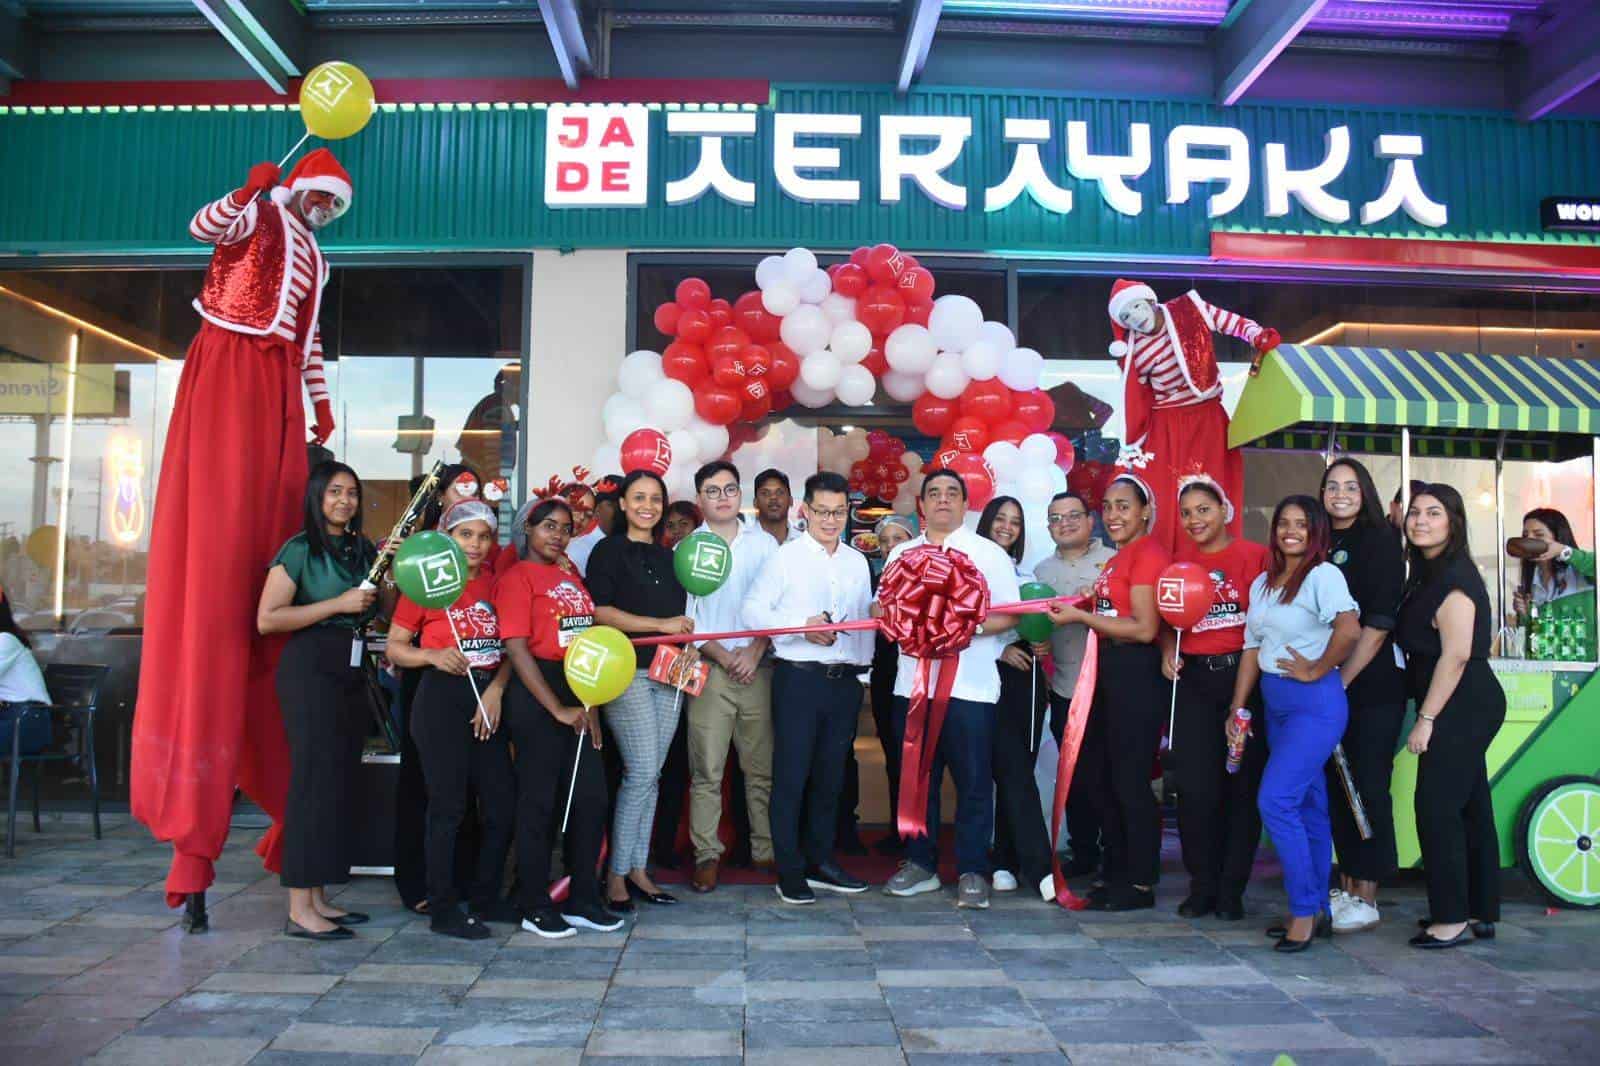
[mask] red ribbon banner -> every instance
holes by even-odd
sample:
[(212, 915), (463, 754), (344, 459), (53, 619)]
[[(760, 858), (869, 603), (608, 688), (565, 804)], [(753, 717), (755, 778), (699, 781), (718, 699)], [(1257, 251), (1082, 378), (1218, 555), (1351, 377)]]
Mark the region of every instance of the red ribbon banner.
[(1093, 702), (1098, 672), (1098, 634), (1090, 628), (1087, 634), (1082, 663), (1072, 696), (1061, 742), (1053, 797), (1050, 830), (1052, 845), (1052, 869), (1056, 903), (1069, 910), (1084, 910), (1088, 905), (1088, 901), (1076, 895), (1067, 885), (1061, 866), (1059, 840), (1065, 808)]

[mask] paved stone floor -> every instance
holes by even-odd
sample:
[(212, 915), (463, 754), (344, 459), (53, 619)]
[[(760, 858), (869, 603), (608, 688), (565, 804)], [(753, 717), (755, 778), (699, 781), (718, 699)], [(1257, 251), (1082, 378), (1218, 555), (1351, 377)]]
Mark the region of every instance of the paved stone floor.
[(1385, 893), (1385, 926), (1289, 957), (1273, 953), (1262, 933), (1282, 896), (1269, 867), (1250, 895), (1246, 922), (1183, 921), (1173, 913), (1182, 878), (1169, 872), (1156, 913), (1076, 916), (1020, 896), (999, 897), (989, 912), (956, 911), (950, 893), (897, 902), (874, 893), (798, 909), (780, 905), (769, 888), (731, 888), (643, 914), (623, 932), (550, 942), (510, 929), (475, 945), (440, 938), (398, 907), (387, 880), (359, 879), (340, 899), (375, 915), (353, 942), (321, 946), (282, 937), (283, 897), (247, 848), (255, 834), (239, 831), (219, 865), (209, 935), (185, 937), (161, 899), (166, 852), (122, 816), (97, 843), (79, 818), (51, 819), (40, 836), (22, 828), (18, 858), (0, 864), (0, 1063), (32, 1066), (76, 1062), (178, 1066), (243, 1063), (261, 1066), (622, 1062), (883, 1063), (1269, 1063), (1285, 1052), (1297, 1063), (1595, 1063), (1600, 1039), (1600, 913), (1547, 912), (1527, 899), (1509, 904), (1498, 940), (1434, 955), (1404, 945), (1423, 904), (1415, 883)]

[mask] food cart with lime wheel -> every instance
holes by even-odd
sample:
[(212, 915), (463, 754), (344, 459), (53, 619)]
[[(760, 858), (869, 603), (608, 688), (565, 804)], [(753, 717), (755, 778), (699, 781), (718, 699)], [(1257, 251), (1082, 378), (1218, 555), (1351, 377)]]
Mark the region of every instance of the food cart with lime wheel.
[[(1521, 355), (1484, 355), (1358, 347), (1283, 345), (1267, 356), (1258, 376), (1247, 381), (1231, 418), (1230, 445), (1245, 448), (1247, 535), (1264, 536), (1263, 516), (1283, 494), (1309, 491), (1321, 466), (1343, 454), (1367, 463), (1382, 492), (1420, 480), (1446, 482), (1460, 490), (1469, 510), (1469, 543), (1502, 625), (1491, 664), (1507, 695), (1507, 717), (1487, 757), (1503, 866), (1519, 865), (1547, 900), (1559, 906), (1600, 908), (1600, 681), (1596, 680), (1595, 592), (1592, 585), (1541, 605), (1538, 619), (1509, 616), (1523, 563), (1506, 555), (1507, 538), (1521, 535), (1523, 514), (1539, 506), (1560, 509), (1571, 522), (1578, 552), (1593, 553), (1600, 516), (1594, 485), (1600, 469), (1600, 368), (1581, 360)], [(1396, 758), (1392, 793), (1401, 866), (1414, 867), (1420, 862), (1413, 806), (1417, 759), (1401, 747)], [(1592, 556), (1575, 553), (1581, 568), (1592, 569)]]

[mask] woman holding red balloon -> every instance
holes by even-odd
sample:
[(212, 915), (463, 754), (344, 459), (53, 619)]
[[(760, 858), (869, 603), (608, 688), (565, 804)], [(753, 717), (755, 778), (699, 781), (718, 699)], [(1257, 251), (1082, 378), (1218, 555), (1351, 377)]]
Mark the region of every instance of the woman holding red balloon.
[(1155, 523), (1156, 504), (1147, 485), (1130, 473), (1115, 477), (1104, 494), (1101, 518), (1117, 552), (1101, 571), (1093, 587), (1093, 612), (1061, 602), (1047, 609), (1054, 624), (1081, 623), (1100, 636), (1095, 694), (1079, 758), (1086, 794), (1100, 798), (1104, 841), (1103, 880), (1089, 894), (1091, 909), (1123, 911), (1154, 907), (1153, 887), (1159, 876), (1160, 813), (1149, 783), (1150, 764), (1158, 745), (1168, 696), (1162, 683), (1158, 637), (1162, 622), (1156, 606), (1155, 584), (1171, 559), (1166, 549), (1148, 534)]
[(1234, 684), (1243, 650), (1245, 621), (1251, 585), (1267, 570), (1271, 558), (1266, 546), (1231, 536), (1227, 528), (1234, 516), (1233, 506), (1215, 482), (1198, 478), (1185, 484), (1178, 496), (1179, 521), (1187, 535), (1179, 544), (1177, 556), (1203, 585), (1183, 601), (1210, 605), (1186, 626), (1179, 655), (1173, 639), (1163, 639), (1163, 674), (1178, 686), (1170, 754), (1179, 794), (1178, 822), (1183, 861), (1190, 878), (1189, 893), (1177, 912), (1188, 919), (1214, 913), (1224, 921), (1243, 919), (1243, 897), (1262, 828), (1255, 798), (1266, 756), (1262, 742), (1248, 744), (1238, 772), (1227, 773), (1226, 727), (1233, 707)]

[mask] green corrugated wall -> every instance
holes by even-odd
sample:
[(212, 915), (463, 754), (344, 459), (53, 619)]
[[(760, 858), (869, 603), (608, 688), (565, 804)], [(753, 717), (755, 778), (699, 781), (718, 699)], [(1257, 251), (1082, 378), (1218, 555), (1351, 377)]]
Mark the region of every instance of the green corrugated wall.
[[(1223, 109), (1202, 101), (1088, 98), (1052, 94), (930, 88), (899, 99), (886, 87), (775, 86), (772, 103), (782, 111), (860, 112), (865, 126), (859, 141), (841, 140), (842, 174), (862, 181), (862, 201), (854, 205), (807, 205), (781, 194), (771, 173), (771, 108), (761, 108), (757, 137), (725, 141), (729, 169), (757, 184), (757, 204), (742, 208), (709, 194), (691, 205), (664, 206), (664, 183), (691, 170), (699, 150), (696, 138), (667, 137), (660, 114), (651, 119), (651, 208), (550, 210), (542, 204), (544, 109), (524, 105), (422, 106), (382, 110), (359, 136), (333, 147), (355, 175), (357, 204), (326, 242), (332, 249), (516, 249), (539, 247), (719, 248), (809, 246), (834, 249), (882, 239), (913, 249), (1030, 255), (1208, 255), (1211, 230), (1597, 244), (1595, 237), (1543, 234), (1537, 227), (1542, 196), (1600, 194), (1600, 123), (1550, 118), (1527, 126), (1502, 115), (1254, 104)], [(192, 250), (184, 225), (198, 205), (240, 183), (250, 163), (280, 156), (302, 132), (297, 111), (260, 109), (121, 111), (0, 109), (0, 253), (142, 253)], [(1324, 131), (1340, 123), (1351, 127), (1352, 161), (1331, 189), (1351, 201), (1353, 213), (1382, 189), (1388, 163), (1371, 155), (1378, 132), (1422, 134), (1428, 150), (1418, 165), (1425, 191), (1450, 209), (1449, 226), (1432, 231), (1399, 214), (1375, 226), (1330, 227), (1293, 205), (1287, 218), (1267, 219), (1263, 208), (1261, 150), (1270, 139), (1289, 145), (1289, 166), (1304, 169), (1322, 160)], [(909, 182), (898, 205), (878, 202), (876, 116), (886, 113), (971, 115), (975, 132), (948, 177), (970, 190), (967, 211), (937, 206)], [(1249, 136), (1254, 154), (1251, 192), (1239, 209), (1216, 221), (1205, 216), (1206, 188), (1196, 187), (1186, 205), (1165, 204), (1164, 140), (1182, 122), (1236, 126)], [(1087, 120), (1095, 152), (1121, 151), (1132, 120), (1152, 124), (1152, 168), (1133, 185), (1145, 195), (1144, 213), (1133, 219), (1108, 210), (1094, 185), (1066, 176), (1063, 160), (1066, 120)], [(1046, 169), (1077, 198), (1070, 215), (1050, 215), (1025, 195), (1004, 211), (984, 214), (981, 194), (1010, 170), (1012, 150), (1001, 138), (1005, 116), (1048, 118), (1056, 137), (1042, 150)]]

